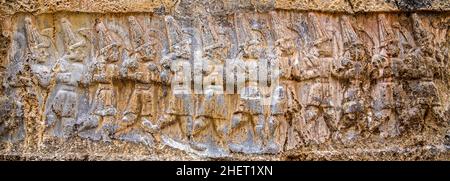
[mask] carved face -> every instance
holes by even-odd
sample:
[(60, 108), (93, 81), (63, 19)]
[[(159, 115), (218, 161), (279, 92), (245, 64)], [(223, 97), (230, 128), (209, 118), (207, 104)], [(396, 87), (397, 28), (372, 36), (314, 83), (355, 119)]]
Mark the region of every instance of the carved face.
[(354, 113), (346, 113), (344, 116), (345, 119), (350, 120), (356, 120), (356, 114)]
[(180, 42), (178, 42), (174, 45), (173, 46), (173, 52), (175, 53), (177, 57), (185, 59), (189, 59), (190, 58), (192, 54), (191, 50), (191, 46), (192, 42), (190, 37), (186, 34), (182, 34), (182, 38)]
[(131, 16), (129, 18), (128, 16), (128, 21), (131, 26), (136, 26), (137, 25), (137, 21), (135, 17)]
[(392, 40), (388, 42), (386, 46), (386, 52), (389, 57), (398, 57), (400, 50), (399, 45), (398, 47), (398, 42), (394, 40)]
[(351, 58), (352, 56), (353, 61), (361, 61), (365, 58), (366, 54), (365, 50), (364, 49), (363, 45), (359, 44), (356, 45), (355, 44), (352, 48), (351, 47), (349, 51), (350, 53)]
[(291, 55), (294, 54), (296, 46), (295, 45), (295, 44), (294, 40), (285, 40), (287, 41), (283, 41), (279, 44), (280, 50), (281, 50), (283, 54), (287, 55)]
[(63, 28), (67, 28), (65, 29), (70, 28), (71, 28), (71, 25), (69, 21), (67, 20), (69, 19), (63, 18), (61, 20), (61, 26), (62, 24)]
[(39, 51), (38, 56), (36, 58), (37, 62), (40, 63), (44, 63), (50, 58), (50, 54), (46, 51), (48, 50), (44, 48), (41, 48)]
[(305, 51), (307, 51), (306, 54), (309, 59), (314, 59), (319, 57), (320, 56), (319, 49), (318, 50), (317, 46), (313, 46), (309, 49)]
[(120, 57), (120, 51), (118, 47), (112, 47), (108, 55), (107, 61), (110, 62), (115, 62), (119, 61)]
[(160, 54), (160, 43), (158, 39), (152, 37), (149, 41), (150, 43), (151, 44), (146, 44), (148, 45), (144, 48), (140, 50), (139, 55), (141, 56), (141, 60), (144, 61), (154, 61), (158, 59)]
[(96, 27), (95, 27), (97, 32), (102, 32), (103, 33), (107, 31), (107, 30), (103, 22), (98, 22), (100, 23), (97, 23)]
[[(32, 26), (33, 26), (31, 18), (27, 17), (24, 21), (25, 21), (25, 27), (27, 30), (27, 31), (31, 31), (32, 30)], [(28, 33), (30, 32), (26, 32)]]
[(223, 46), (222, 46), (212, 49), (207, 50), (207, 54), (208, 58), (217, 60), (222, 61), (227, 58), (228, 54), (228, 50), (227, 47)]
[(424, 40), (421, 47), (422, 51), (426, 54), (424, 55), (431, 56), (432, 56), (434, 52), (434, 48), (432, 44), (429, 40), (425, 40), (425, 42)]
[(155, 60), (157, 59), (157, 55), (156, 51), (154, 47), (154, 45), (149, 45), (147, 48), (143, 49), (140, 53), (141, 58), (139, 59), (145, 62)]
[(251, 44), (247, 46), (246, 47), (244, 50), (244, 55), (247, 59), (248, 58), (256, 59), (262, 56), (264, 52), (264, 48), (263, 47), (259, 41), (253, 41), (255, 42), (251, 42)]

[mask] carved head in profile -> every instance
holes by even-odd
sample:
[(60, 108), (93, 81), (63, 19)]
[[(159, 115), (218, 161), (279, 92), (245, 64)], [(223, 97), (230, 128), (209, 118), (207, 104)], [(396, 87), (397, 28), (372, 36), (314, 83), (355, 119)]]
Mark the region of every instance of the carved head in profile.
[[(25, 23), (25, 28), (27, 32), (25, 33), (30, 34), (33, 29), (33, 25), (32, 20), (30, 17), (27, 17), (24, 19)], [(29, 39), (28, 41), (30, 41)]]
[(64, 31), (67, 31), (72, 28), (72, 26), (70, 22), (67, 18), (61, 18), (60, 23), (61, 21), (61, 25)]
[(384, 48), (386, 50), (386, 54), (390, 57), (398, 57), (400, 53), (400, 49), (399, 47), (398, 40), (394, 39), (390, 39), (383, 42), (381, 48)]
[(313, 60), (319, 58), (320, 54), (319, 49), (320, 48), (314, 45), (313, 45), (308, 48), (304, 50), (303, 51), (307, 58)]
[(362, 43), (357, 43), (350, 45), (350, 47), (348, 48), (348, 52), (353, 61), (362, 61), (366, 58), (368, 53), (367, 50)]
[(113, 41), (110, 37), (111, 36), (106, 26), (102, 21), (97, 19), (96, 22), (95, 26), (95, 30), (97, 33), (99, 39), (98, 42), (99, 48), (101, 52), (99, 53), (106, 58), (106, 61), (111, 62), (118, 62), (121, 56), (120, 55), (119, 45), (114, 42)]
[(209, 47), (204, 50), (206, 58), (220, 61), (224, 61), (227, 58), (228, 54), (228, 47), (225, 45), (221, 43), (214, 47)]
[(156, 61), (160, 58), (161, 50), (161, 44), (160, 40), (156, 37), (152, 36), (150, 36), (148, 46), (145, 47), (144, 51), (143, 60), (146, 61)]
[(423, 53), (427, 56), (429, 56), (429, 57), (434, 55), (435, 48), (432, 40), (431, 35), (428, 35), (420, 39), (419, 40), (419, 45)]
[(293, 55), (295, 53), (296, 47), (295, 38), (291, 37), (287, 38), (283, 38), (279, 40), (276, 41), (276, 44), (278, 48), (279, 48), (283, 55), (284, 56), (289, 55)]
[(42, 49), (38, 50), (38, 56), (35, 57), (38, 64), (39, 63), (43, 63), (47, 62), (50, 57), (50, 53), (46, 50), (45, 49)]
[(184, 40), (178, 43), (173, 46), (173, 50), (177, 57), (180, 58), (185, 59), (189, 59), (191, 56), (191, 52), (190, 43), (191, 45), (190, 41), (191, 42), (188, 38), (188, 40)]
[(262, 54), (262, 45), (261, 47), (260, 42), (254, 41), (250, 41), (244, 48), (244, 57), (252, 59), (256, 59), (260, 57)]
[(265, 42), (264, 33), (263, 31), (264, 25), (262, 21), (255, 19), (253, 19), (249, 21), (250, 25), (250, 30), (249, 35), (248, 33), (249, 38), (244, 46), (244, 57), (252, 59), (256, 59), (261, 57), (264, 55), (265, 51)]
[(129, 16), (128, 19), (128, 21), (131, 26), (135, 26), (139, 24), (138, 23), (135, 17), (133, 16)]
[(116, 44), (111, 47), (106, 59), (109, 62), (118, 62), (120, 59), (121, 58), (119, 45)]

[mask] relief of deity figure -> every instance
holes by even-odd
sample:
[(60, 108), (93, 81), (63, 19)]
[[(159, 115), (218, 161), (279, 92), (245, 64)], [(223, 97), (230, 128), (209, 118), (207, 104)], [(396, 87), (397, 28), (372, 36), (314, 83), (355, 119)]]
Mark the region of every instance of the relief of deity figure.
[[(124, 132), (120, 134), (120, 138), (125, 140), (143, 142), (146, 144), (153, 144), (155, 138), (154, 135), (156, 127), (156, 115), (153, 114), (152, 105), (156, 99), (153, 95), (157, 84), (161, 84), (160, 73), (161, 68), (160, 68), (157, 63), (160, 57), (160, 48), (161, 44), (159, 35), (152, 34), (150, 30), (146, 30), (141, 26), (136, 17), (130, 16), (128, 20), (130, 28), (130, 33), (132, 45), (132, 51), (130, 56), (125, 56), (127, 57), (122, 66), (121, 74), (126, 78), (135, 82), (135, 86), (127, 105), (122, 120), (121, 128)], [(135, 135), (139, 135), (137, 141)]]
[(343, 52), (334, 62), (332, 69), (332, 74), (340, 80), (344, 87), (342, 106), (342, 116), (338, 125), (338, 129), (340, 134), (341, 140), (345, 143), (353, 142), (365, 127), (364, 116), (366, 109), (365, 99), (363, 95), (364, 89), (364, 82), (367, 78), (367, 64), (369, 55), (368, 51), (358, 36), (353, 27), (348, 16), (341, 16), (340, 23), (342, 33), (343, 45)]
[[(54, 62), (56, 54), (56, 51), (51, 38), (52, 37), (51, 33), (53, 29), (49, 28), (39, 31), (36, 26), (33, 22), (31, 17), (25, 17), (24, 21), (25, 23), (25, 28), (24, 28), (27, 41), (28, 58), (32, 59), (31, 60), (31, 70), (33, 82), (35, 83), (35, 95), (38, 102), (38, 110), (29, 110), (30, 113), (34, 111), (37, 113), (42, 114), (45, 112), (45, 103), (47, 99), (49, 93), (51, 76), (51, 66)], [(27, 142), (37, 141), (40, 142), (42, 138), (38, 137), (40, 131), (41, 133), (45, 127), (35, 125), (42, 125), (45, 116), (40, 116), (39, 119), (35, 119), (36, 123), (28, 123), (27, 131), (30, 136), (27, 137)]]
[(412, 131), (421, 131), (425, 124), (425, 119), (427, 119), (427, 115), (432, 115), (437, 120), (442, 120), (440, 111), (441, 101), (438, 94), (438, 89), (434, 82), (435, 78), (435, 73), (440, 72), (439, 67), (440, 63), (438, 62), (432, 36), (431, 32), (426, 29), (424, 23), (416, 12), (411, 17), (413, 24), (413, 35), (416, 41), (417, 47), (411, 49), (406, 55), (399, 69), (399, 74), (406, 82), (404, 89), (408, 92), (410, 101), (405, 111), (401, 115), (405, 126), (412, 128)]
[(192, 59), (191, 46), (192, 29), (185, 27), (182, 28), (179, 23), (182, 23), (171, 16), (166, 16), (165, 19), (167, 27), (170, 47), (169, 53), (162, 58), (161, 63), (165, 70), (163, 70), (165, 77), (165, 84), (171, 85), (171, 92), (169, 95), (168, 107), (163, 115), (159, 118), (157, 122), (153, 127), (160, 131), (162, 142), (170, 146), (182, 149), (191, 143), (194, 108), (191, 86), (191, 65), (190, 60)]
[(302, 110), (302, 118), (299, 128), (305, 143), (321, 144), (328, 140), (331, 134), (331, 130), (334, 124), (334, 105), (331, 96), (331, 90), (329, 76), (331, 75), (329, 63), (332, 58), (333, 50), (330, 45), (332, 41), (314, 13), (308, 13), (308, 22), (304, 16), (298, 24), (297, 27), (300, 37), (302, 37), (304, 46), (301, 52), (301, 57), (298, 61), (294, 62), (292, 74), (295, 80), (299, 81), (302, 84), (299, 88), (301, 101), (304, 106)]
[(210, 156), (222, 156), (228, 153), (226, 141), (226, 137), (228, 132), (227, 112), (224, 95), (223, 68), (224, 63), (228, 57), (230, 47), (227, 47), (226, 42), (230, 42), (229, 32), (224, 28), (231, 28), (229, 27), (217, 27), (216, 22), (211, 17), (207, 17), (207, 22), (202, 22), (206, 30), (201, 32), (202, 40), (203, 56), (200, 60), (201, 68), (197, 73), (202, 75), (203, 94), (197, 112), (193, 125), (192, 142), (192, 148), (205, 152)]
[(72, 26), (68, 19), (64, 18), (60, 20), (61, 23), (62, 35), (64, 36), (65, 52), (62, 58), (60, 58), (52, 69), (52, 73), (55, 75), (56, 81), (56, 85), (53, 95), (47, 100), (49, 101), (48, 106), (49, 110), (47, 110), (46, 128), (49, 134), (54, 136), (67, 138), (71, 136), (74, 131), (77, 117), (79, 100), (79, 95), (77, 92), (77, 87), (85, 86), (88, 82), (85, 68), (84, 61), (87, 56), (87, 42), (80, 32), (75, 32), (72, 30)]
[(96, 90), (91, 105), (91, 111), (92, 116), (89, 120), (89, 122), (85, 122), (79, 131), (84, 133), (80, 133), (81, 136), (84, 135), (94, 140), (101, 139), (105, 141), (109, 141), (117, 129), (118, 125), (116, 121), (117, 107), (117, 96), (114, 90), (113, 81), (119, 77), (119, 69), (116, 64), (120, 59), (121, 42), (110, 29), (108, 29), (103, 21), (97, 18), (94, 28), (98, 44), (98, 50), (97, 54), (89, 68), (90, 74), (92, 74), (92, 78), (91, 83), (96, 83)]
[(243, 58), (244, 69), (246, 74), (244, 87), (239, 92), (239, 102), (235, 111), (232, 117), (230, 131), (229, 149), (233, 152), (250, 153), (260, 153), (264, 150), (265, 134), (265, 119), (263, 111), (263, 95), (258, 84), (258, 78), (259, 70), (265, 59), (267, 48), (267, 41), (264, 33), (265, 23), (258, 19), (251, 19), (248, 23), (249, 27), (245, 26), (247, 23), (241, 14), (234, 18), (242, 20), (244, 25), (244, 35), (248, 35), (248, 39), (245, 40), (243, 36), (238, 38), (245, 41), (241, 46), (242, 50), (238, 58)]
[(52, 61), (55, 57), (55, 51), (52, 43), (51, 36), (52, 28), (45, 29), (39, 32), (33, 23), (31, 17), (25, 17), (25, 29), (27, 41), (28, 48), (32, 59), (36, 61), (32, 66), (32, 72), (37, 76), (39, 86), (43, 88), (43, 89), (47, 89), (50, 83), (50, 76), (51, 68), (49, 63), (53, 63)]
[(10, 52), (7, 58), (10, 65), (5, 71), (4, 74), (5, 75), (3, 84), (1, 86), (5, 88), (3, 93), (8, 96), (0, 98), (0, 141), (7, 141), (12, 143), (16, 143), (25, 139), (25, 105), (24, 103), (25, 99), (22, 95), (30, 91), (31, 82), (29, 68), (30, 70), (29, 64), (25, 64), (27, 56), (27, 49), (26, 38), (22, 32), (15, 32), (13, 35)]
[(399, 56), (400, 51), (399, 46), (398, 39), (395, 35), (389, 22), (384, 14), (378, 14), (378, 23), (380, 46), (377, 54), (375, 53), (368, 68), (370, 75), (374, 82), (371, 95), (372, 99), (371, 110), (373, 111), (369, 113), (368, 125), (370, 131), (377, 129), (382, 137), (393, 137), (399, 134), (398, 125), (395, 114), (394, 105), (394, 90), (396, 85), (393, 79), (394, 74), (393, 69), (393, 64), (400, 61)]
[(273, 153), (283, 152), (284, 148), (291, 149), (295, 147), (300, 140), (298, 140), (299, 135), (294, 129), (295, 125), (298, 124), (299, 113), (301, 106), (297, 100), (292, 75), (292, 66), (295, 61), (298, 61), (299, 56), (296, 44), (296, 33), (289, 21), (289, 18), (285, 18), (283, 22), (281, 15), (274, 12), (270, 12), (275, 33), (275, 57), (271, 59), (270, 66), (271, 76), (271, 87), (273, 87), (271, 94), (270, 113), (268, 120), (268, 140), (266, 152)]

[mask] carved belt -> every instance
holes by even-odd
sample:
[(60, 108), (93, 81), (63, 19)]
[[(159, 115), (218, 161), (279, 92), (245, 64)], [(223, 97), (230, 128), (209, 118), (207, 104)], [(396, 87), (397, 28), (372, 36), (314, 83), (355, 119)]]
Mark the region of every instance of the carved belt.
[(113, 85), (108, 83), (101, 83), (99, 84), (98, 85), (98, 89), (112, 89), (113, 87)]
[(72, 85), (62, 85), (61, 88), (61, 90), (68, 91), (72, 91), (73, 93), (76, 89), (76, 87)]
[(314, 82), (319, 83), (329, 83), (329, 78), (327, 77), (318, 77), (311, 80)]
[(135, 85), (135, 89), (149, 89), (151, 86), (151, 84), (145, 83), (138, 83)]
[(392, 78), (381, 78), (377, 80), (377, 83), (392, 83), (392, 81), (393, 83)]

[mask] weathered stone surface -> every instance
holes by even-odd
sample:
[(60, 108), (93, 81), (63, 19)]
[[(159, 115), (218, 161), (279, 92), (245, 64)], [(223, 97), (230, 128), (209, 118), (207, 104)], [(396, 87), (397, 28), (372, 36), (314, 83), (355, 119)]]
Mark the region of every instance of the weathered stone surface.
[(450, 30), (449, 2), (442, 0), (415, 1), (389, 0), (360, 1), (356, 0), (318, 0), (310, 1), (278, 0), (256, 1), (224, 0), (211, 1), (195, 0), (168, 1), (162, 0), (115, 1), (27, 0), (0, 0), (0, 84), (0, 159), (62, 160), (196, 160), (201, 159), (260, 160), (411, 160), (424, 159), (449, 160), (450, 132), (450, 64), (449, 60)]

